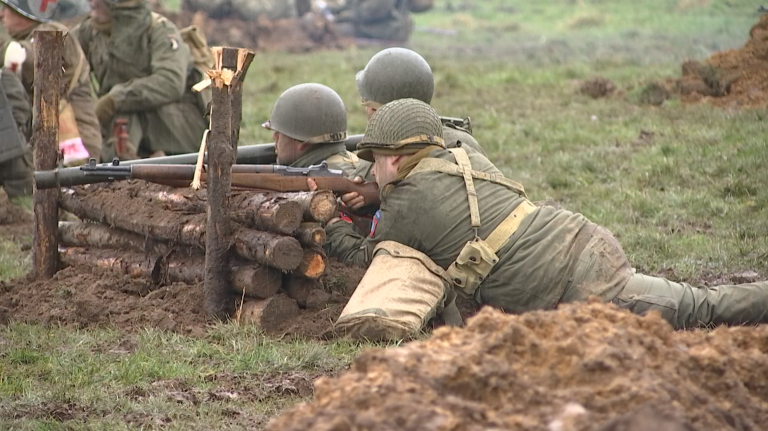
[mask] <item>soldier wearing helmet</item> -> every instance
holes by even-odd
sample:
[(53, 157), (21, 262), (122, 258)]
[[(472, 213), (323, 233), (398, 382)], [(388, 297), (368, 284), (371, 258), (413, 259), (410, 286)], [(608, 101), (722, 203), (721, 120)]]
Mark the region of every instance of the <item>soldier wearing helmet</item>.
[[(431, 68), (424, 58), (416, 52), (403, 48), (390, 48), (379, 52), (371, 58), (364, 70), (357, 73), (356, 78), (357, 86), (369, 119), (379, 107), (392, 101), (405, 98), (413, 98), (430, 104), (433, 96), (434, 88), (434, 79)], [(459, 142), (486, 156), (485, 152), (472, 135), (471, 124), (468, 118), (465, 120), (441, 117), (446, 146), (453, 149)]]
[[(721, 286), (705, 288), (634, 273), (620, 245), (610, 232), (577, 213), (547, 206), (535, 207), (527, 198), (522, 185), (492, 173), (491, 165), (485, 157), (462, 148), (445, 149), (439, 116), (426, 103), (413, 99), (401, 99), (385, 105), (372, 115), (358, 152), (360, 158), (374, 161), (373, 172), (381, 190), (381, 215), (373, 235), (362, 240), (348, 223), (337, 221), (327, 227), (329, 255), (351, 264), (368, 266), (377, 245), (385, 241), (393, 241), (422, 253), (443, 269), (455, 293), (512, 313), (553, 308), (562, 302), (586, 301), (592, 295), (641, 315), (655, 310), (676, 328), (729, 324), (768, 323), (768, 282)], [(365, 304), (361, 308), (377, 309), (378, 304)], [(396, 297), (391, 303), (406, 302)]]
[[(424, 58), (414, 51), (402, 48), (388, 48), (374, 55), (363, 70), (357, 73), (356, 78), (357, 86), (368, 118), (371, 119), (373, 114), (383, 105), (399, 99), (412, 98), (430, 104), (433, 96), (434, 88), (434, 79), (431, 68)], [(446, 148), (454, 148), (461, 146), (485, 156), (485, 152), (472, 135), (469, 117), (465, 120), (441, 117), (444, 141)], [(355, 209), (362, 207), (365, 203), (355, 192), (342, 197), (345, 204)], [(491, 164), (491, 168), (494, 174), (502, 175), (500, 171)]]
[(191, 87), (202, 79), (203, 73), (195, 63), (189, 47), (176, 26), (166, 18), (151, 11), (145, 0), (89, 0), (92, 14), (72, 30), (83, 49), (97, 83), (97, 102), (96, 111), (105, 141), (106, 160), (115, 155), (113, 128), (115, 118), (127, 119), (130, 148), (126, 154), (142, 156), (196, 152), (208, 123), (205, 118), (211, 90), (203, 94), (195, 93)]
[[(73, 131), (72, 136), (80, 150), (87, 150), (90, 157), (100, 159), (102, 150), (102, 142), (99, 123), (94, 111), (95, 101), (91, 93), (90, 82), (90, 69), (80, 46), (74, 37), (65, 37), (62, 55), (62, 64), (63, 68), (62, 83), (65, 87), (65, 94), (60, 100), (60, 124), (67, 122), (64, 126)], [(6, 30), (12, 39), (0, 45), (4, 68), (14, 71), (20, 76), (30, 101), (33, 100), (34, 58), (33, 36), (35, 30), (58, 30), (68, 34), (68, 28), (51, 20), (57, 6), (55, 0), (0, 0), (3, 6), (0, 10), (0, 17)]]
[(347, 135), (347, 118), (344, 103), (337, 93), (325, 85), (314, 83), (306, 83), (291, 87), (280, 95), (274, 106), (269, 120), (262, 125), (267, 129), (272, 130), (278, 164), (288, 165), (296, 167), (307, 167), (326, 162), (330, 168), (341, 170), (350, 178), (360, 177), (365, 178), (369, 175), (370, 163), (359, 159), (356, 155), (346, 150), (344, 141)]

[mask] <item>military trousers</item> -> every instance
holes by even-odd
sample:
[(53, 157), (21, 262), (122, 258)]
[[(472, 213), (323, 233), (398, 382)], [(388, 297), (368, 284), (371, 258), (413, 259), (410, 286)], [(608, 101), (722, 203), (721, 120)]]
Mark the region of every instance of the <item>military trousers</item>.
[[(117, 118), (128, 118), (128, 133), (130, 142), (137, 148), (139, 157), (147, 157), (157, 151), (162, 151), (167, 155), (171, 155), (198, 152), (203, 134), (208, 125), (197, 107), (191, 103), (179, 102), (164, 105), (154, 110), (128, 114), (118, 114)], [(111, 136), (112, 130), (101, 130), (105, 137), (102, 159), (109, 161), (115, 156), (115, 138)]]
[(686, 283), (674, 282), (663, 278), (634, 273), (622, 248), (610, 232), (597, 226), (572, 271), (573, 275), (560, 302), (582, 301), (594, 296), (640, 315), (656, 311), (676, 329), (725, 325), (768, 323), (768, 282), (708, 287), (697, 287)]
[(14, 198), (33, 195), (33, 177), (32, 151), (29, 147), (24, 155), (4, 162), (0, 162), (0, 186), (4, 186), (6, 193), (9, 198)]
[(761, 282), (733, 285), (722, 285), (711, 287), (699, 287), (684, 283), (671, 281), (663, 278), (634, 273), (624, 288), (612, 302), (637, 314), (645, 314), (652, 310), (657, 311), (677, 329), (718, 325), (756, 324), (768, 322), (768, 282)]

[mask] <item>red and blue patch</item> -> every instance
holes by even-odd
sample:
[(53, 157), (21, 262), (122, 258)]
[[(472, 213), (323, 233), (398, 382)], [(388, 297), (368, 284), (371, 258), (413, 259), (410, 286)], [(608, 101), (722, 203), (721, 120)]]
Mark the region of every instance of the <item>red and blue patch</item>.
[(373, 218), (370, 232), (369, 237), (373, 237), (375, 233), (376, 228), (381, 217), (381, 213), (380, 210), (377, 210)]

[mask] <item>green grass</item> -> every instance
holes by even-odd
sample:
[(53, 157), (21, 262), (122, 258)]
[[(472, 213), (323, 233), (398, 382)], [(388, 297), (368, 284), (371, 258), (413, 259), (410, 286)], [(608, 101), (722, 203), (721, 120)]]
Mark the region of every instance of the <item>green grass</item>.
[[(768, 126), (766, 109), (731, 111), (704, 105), (685, 105), (673, 98), (659, 108), (639, 105), (640, 91), (651, 82), (677, 77), (684, 57), (704, 58), (714, 50), (742, 45), (755, 18), (755, 3), (743, 1), (540, 1), (514, 2), (515, 13), (500, 12), (501, 0), (476, 1), (477, 9), (447, 12), (447, 1), (439, 0), (433, 12), (416, 16), (418, 27), (459, 28), (457, 36), (441, 36), (417, 30), (411, 45), (425, 56), (436, 73), (436, 94), (433, 104), (443, 115), (472, 117), (476, 137), (507, 176), (524, 183), (531, 199), (553, 198), (616, 233), (634, 266), (649, 273), (671, 270), (679, 278), (695, 281), (717, 274), (750, 269), (768, 276), (768, 200), (766, 167)], [(338, 372), (364, 347), (346, 344), (271, 340), (246, 327), (215, 325), (204, 339), (197, 339), (151, 330), (128, 334), (108, 329), (80, 330), (13, 324), (0, 331), (0, 429), (259, 429), (272, 415), (309, 396), (295, 387), (303, 378)], [(270, 133), (260, 127), (281, 91), (303, 82), (321, 82), (337, 90), (347, 105), (350, 132), (363, 133), (366, 121), (353, 78), (376, 50), (357, 49), (296, 55), (259, 53), (249, 72), (245, 88), (241, 143), (270, 142)], [(0, 240), (0, 280), (15, 277), (27, 270), (18, 244)], [(577, 93), (578, 81), (599, 75), (615, 81), (617, 93), (597, 101)], [(596, 25), (573, 26), (579, 16), (592, 17)], [(452, 0), (454, 8), (467, 2)]]

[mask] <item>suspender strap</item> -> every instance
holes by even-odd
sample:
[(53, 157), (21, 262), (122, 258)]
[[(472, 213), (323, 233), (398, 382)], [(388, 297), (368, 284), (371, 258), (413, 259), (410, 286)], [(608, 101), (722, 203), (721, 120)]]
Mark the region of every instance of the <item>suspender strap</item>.
[(458, 172), (462, 174), (464, 180), (467, 193), (469, 206), (470, 210), (471, 226), (476, 229), (481, 227), (481, 222), (477, 195), (473, 179), (471, 165), (467, 154), (462, 148), (454, 148), (449, 150), (453, 153), (458, 165)]
[[(414, 174), (431, 171), (436, 171), (456, 176), (464, 176), (464, 172), (455, 164), (443, 159), (433, 158), (425, 158), (407, 175), (409, 177)], [(490, 174), (472, 170), (470, 175), (475, 179), (489, 181), (503, 186), (513, 191), (523, 197), (526, 197), (524, 188), (521, 184), (497, 174)]]
[(537, 208), (529, 200), (524, 199), (496, 229), (489, 235), (485, 241), (493, 250), (495, 254), (500, 250), (512, 235), (516, 232), (525, 216), (533, 212)]

